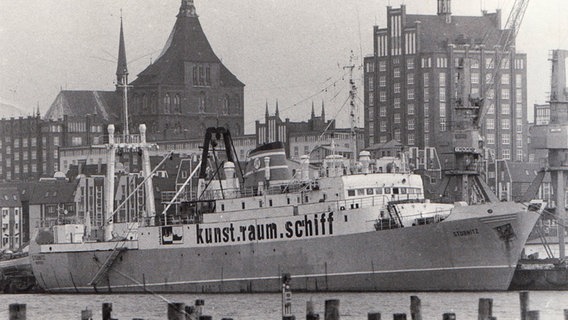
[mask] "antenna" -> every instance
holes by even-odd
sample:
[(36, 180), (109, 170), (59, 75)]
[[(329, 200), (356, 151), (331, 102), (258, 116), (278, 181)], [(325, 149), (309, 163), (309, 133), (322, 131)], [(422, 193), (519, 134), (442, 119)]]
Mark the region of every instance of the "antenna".
[(356, 120), (355, 115), (356, 107), (355, 103), (357, 91), (357, 88), (353, 79), (353, 70), (355, 67), (354, 63), (355, 57), (353, 52), (351, 49), (351, 53), (349, 61), (349, 65), (342, 67), (349, 70), (349, 79), (350, 89), (349, 93), (350, 105), (350, 122), (351, 144), (351, 151), (353, 155), (352, 160), (357, 162), (356, 130), (355, 132), (356, 124)]

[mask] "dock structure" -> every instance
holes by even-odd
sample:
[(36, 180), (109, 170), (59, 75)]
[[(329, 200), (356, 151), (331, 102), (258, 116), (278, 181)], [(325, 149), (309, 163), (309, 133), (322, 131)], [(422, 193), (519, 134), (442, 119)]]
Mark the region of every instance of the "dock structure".
[[(212, 316), (203, 314), (203, 308), (206, 302), (202, 299), (197, 299), (193, 305), (177, 302), (167, 301), (166, 318), (170, 320), (214, 320)], [(423, 317), (420, 297), (411, 295), (409, 309), (411, 315), (407, 317), (407, 313), (398, 311), (392, 314), (392, 318), (396, 320), (410, 319), (415, 320), (421, 320)], [(536, 320), (540, 319), (540, 310), (529, 310), (529, 291), (519, 291), (520, 307), (520, 320)], [(479, 298), (478, 320), (494, 320), (498, 319), (493, 313), (493, 299), (489, 298)], [(324, 305), (325, 307), (323, 320), (340, 320), (340, 299), (326, 299)], [(26, 304), (13, 303), (9, 305), (9, 320), (26, 320)], [(113, 308), (113, 303), (102, 303), (102, 320), (117, 320), (112, 316)], [(312, 300), (308, 300), (307, 305), (305, 319), (312, 320), (320, 320), (320, 315), (314, 312), (314, 305)], [(391, 319), (391, 316), (382, 317), (381, 312), (372, 311), (367, 313), (367, 320)], [(87, 308), (81, 311), (81, 320), (94, 320), (93, 311)], [(458, 319), (455, 313), (451, 312), (445, 312), (437, 319), (450, 320), (454, 320)], [(290, 311), (285, 314), (283, 312), (283, 319), (297, 319)], [(563, 309), (564, 320), (568, 320), (568, 309)], [(223, 317), (219, 320), (233, 320), (233, 318)], [(144, 318), (130, 318), (128, 319), (139, 320), (144, 320)], [(303, 316), (298, 318), (303, 320)]]

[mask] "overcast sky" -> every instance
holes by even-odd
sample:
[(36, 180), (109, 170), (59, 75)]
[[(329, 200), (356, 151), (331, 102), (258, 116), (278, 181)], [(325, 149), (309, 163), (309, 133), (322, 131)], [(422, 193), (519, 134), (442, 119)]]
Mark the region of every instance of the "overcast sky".
[[(343, 67), (348, 64), (351, 50), (355, 53), (359, 65), (363, 56), (373, 53), (372, 25), (385, 26), (386, 5), (397, 7), (404, 2), (410, 14), (436, 14), (436, 0), (234, 0), (194, 0), (201, 23), (214, 50), (228, 68), (245, 84), (245, 124), (247, 132), (251, 133), (256, 119), (263, 119), (265, 103), (268, 99), (271, 113), (278, 98), (281, 117), (302, 121), (309, 116), (313, 100), (318, 114), (324, 100), (328, 119), (339, 112), (339, 126), (348, 126), (345, 108), (341, 109), (348, 95), (347, 79)], [(0, 0), (0, 101), (8, 100), (30, 113), (39, 104), (42, 115), (48, 109), (61, 88), (71, 90), (114, 90), (121, 8), (123, 13), (127, 55), (131, 81), (158, 56), (175, 22), (181, 0)], [(568, 7), (567, 0), (531, 0), (517, 42), (517, 51), (528, 53), (529, 105), (545, 102), (550, 84), (549, 50), (568, 47), (568, 25), (565, 18)], [(480, 15), (482, 5), (490, 12), (502, 8), (504, 24), (514, 0), (482, 0), (478, 1), (454, 0), (452, 5), (453, 15)], [(357, 80), (361, 79), (363, 70), (359, 69), (354, 72)]]

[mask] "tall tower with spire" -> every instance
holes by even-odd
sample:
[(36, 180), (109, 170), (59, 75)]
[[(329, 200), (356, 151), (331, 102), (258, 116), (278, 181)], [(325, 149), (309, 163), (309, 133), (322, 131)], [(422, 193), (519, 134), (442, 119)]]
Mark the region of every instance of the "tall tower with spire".
[(136, 127), (140, 123), (146, 123), (148, 127), (148, 138), (153, 140), (197, 138), (203, 135), (207, 127), (220, 125), (229, 129), (234, 136), (242, 134), (244, 129), (244, 84), (226, 68), (214, 52), (201, 26), (193, 0), (182, 0), (174, 27), (161, 53), (156, 60), (138, 75), (137, 79), (132, 82), (133, 87), (130, 91), (132, 127)]
[(119, 44), (118, 58), (116, 74), (116, 89), (117, 93), (122, 95), (122, 112), (120, 112), (121, 116), (121, 125), (119, 126), (124, 136), (129, 135), (129, 123), (128, 100), (128, 72), (125, 45), (123, 27), (123, 23), (122, 12), (121, 14)]
[(128, 72), (126, 54), (123, 27), (123, 20), (121, 14), (120, 29), (119, 48), (118, 55), (118, 59), (116, 72), (117, 82), (117, 89), (119, 84), (128, 84)]

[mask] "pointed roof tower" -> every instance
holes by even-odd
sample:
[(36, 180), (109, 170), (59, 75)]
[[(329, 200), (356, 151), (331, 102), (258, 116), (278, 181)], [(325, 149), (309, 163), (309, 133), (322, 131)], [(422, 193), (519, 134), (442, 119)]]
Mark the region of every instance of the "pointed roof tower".
[(315, 114), (314, 103), (312, 100), (312, 106), (311, 115), (311, 119), (314, 119), (315, 118)]
[(148, 85), (179, 84), (184, 83), (185, 62), (198, 63), (216, 63), (220, 64), (220, 82), (221, 86), (229, 87), (244, 86), (221, 62), (214, 52), (201, 26), (194, 4), (194, 0), (181, 0), (181, 4), (174, 27), (159, 57), (149, 66), (139, 74), (133, 85)]
[(276, 103), (275, 116), (278, 117), (279, 115), (278, 99), (277, 98)]
[(127, 63), (125, 45), (123, 29), (123, 21), (121, 13), (120, 30), (119, 49), (118, 54), (117, 71), (116, 69), (117, 84), (126, 84), (128, 75)]
[(322, 100), (321, 115), (322, 120), (325, 124), (325, 108), (323, 98)]

